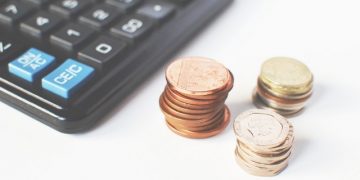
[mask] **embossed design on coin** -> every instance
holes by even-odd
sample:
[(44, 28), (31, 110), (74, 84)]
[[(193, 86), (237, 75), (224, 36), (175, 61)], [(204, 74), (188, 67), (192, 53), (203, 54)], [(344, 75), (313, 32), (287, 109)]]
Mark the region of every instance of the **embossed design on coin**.
[(227, 69), (222, 65), (210, 59), (194, 57), (184, 58), (180, 59), (173, 63), (167, 68), (166, 75), (167, 80), (169, 84), (176, 88), (180, 91), (184, 93), (195, 94), (204, 94), (215, 92), (225, 87), (229, 79), (229, 73)]

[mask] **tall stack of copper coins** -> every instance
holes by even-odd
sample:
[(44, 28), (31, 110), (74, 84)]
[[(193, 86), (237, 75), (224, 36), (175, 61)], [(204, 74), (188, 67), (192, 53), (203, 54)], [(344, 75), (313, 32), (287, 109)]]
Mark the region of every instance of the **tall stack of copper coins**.
[(254, 91), (253, 97), (253, 101), (256, 106), (260, 108), (268, 108), (273, 110), (284, 116), (292, 115), (300, 111), (304, 108), (306, 101), (310, 98), (312, 94), (313, 82), (313, 76), (311, 72), (307, 66), (299, 61), (295, 59), (284, 57), (276, 57), (270, 59), (263, 63), (260, 75), (258, 79), (257, 87)]
[(237, 146), (235, 152), (236, 161), (245, 171), (253, 175), (260, 176), (275, 176), (287, 167), (290, 154), (291, 154), (294, 137), (293, 126), (282, 116), (273, 111), (256, 109), (248, 111), (238, 116), (235, 121), (233, 126), (237, 139)]
[(166, 75), (167, 85), (160, 98), (160, 106), (166, 120), (168, 127), (174, 132), (179, 135), (190, 138), (207, 138), (218, 134), (224, 130), (228, 124), (230, 119), (230, 112), (226, 105), (224, 104), (230, 90), (232, 89), (234, 80), (230, 71), (221, 64), (211, 59), (196, 57), (191, 57), (187, 58), (180, 58), (169, 65), (166, 71)]

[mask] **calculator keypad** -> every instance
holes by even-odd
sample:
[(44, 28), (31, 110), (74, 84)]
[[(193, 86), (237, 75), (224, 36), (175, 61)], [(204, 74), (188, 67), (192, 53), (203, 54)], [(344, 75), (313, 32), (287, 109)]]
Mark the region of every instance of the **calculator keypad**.
[[(57, 53), (46, 52), (35, 47), (28, 48), (26, 52), (20, 52), (24, 50), (17, 47), (19, 43), (12, 42), (7, 39), (0, 39), (0, 63), (7, 62), (8, 69), (7, 70), (10, 75), (16, 79), (34, 83), (41, 81), (41, 88), (61, 99), (66, 100), (70, 100), (72, 95), (77, 92), (90, 77), (95, 74), (100, 75), (104, 74), (112, 68), (123, 62), (123, 57), (127, 54), (130, 47), (134, 47), (151, 34), (153, 29), (157, 28), (156, 25), (161, 25), (165, 19), (169, 18), (176, 10), (176, 3), (172, 3), (168, 0), (156, 0), (152, 1), (134, 0), (24, 0), (20, 1), (12, 0), (7, 0), (5, 5), (0, 7), (0, 22), (7, 24), (18, 24), (18, 30), (26, 35), (48, 43), (49, 48), (63, 52), (60, 59)], [(60, 76), (68, 81), (63, 84), (59, 84)], [(70, 68), (75, 66), (79, 68)], [(78, 74), (75, 70), (79, 70)]]

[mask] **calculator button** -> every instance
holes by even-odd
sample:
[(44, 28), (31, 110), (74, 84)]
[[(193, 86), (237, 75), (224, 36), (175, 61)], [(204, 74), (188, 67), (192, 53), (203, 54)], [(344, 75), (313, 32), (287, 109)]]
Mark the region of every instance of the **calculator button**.
[(25, 0), (32, 3), (38, 6), (42, 6), (54, 1), (56, 0)]
[(22, 44), (24, 43), (20, 43), (16, 41), (8, 39), (9, 38), (0, 37), (0, 64), (1, 64), (6, 61), (10, 58), (16, 55), (18, 55), (19, 52), (22, 51), (23, 47)]
[(118, 24), (111, 28), (111, 32), (116, 36), (122, 37), (123, 38), (133, 43), (143, 37), (148, 33), (149, 33), (153, 25), (151, 21), (149, 19), (142, 16), (136, 15), (134, 15), (127, 18)]
[(61, 14), (67, 17), (69, 17), (73, 16), (77, 14), (83, 10), (88, 6), (94, 2), (91, 0), (60, 0), (50, 5), (50, 10)]
[(34, 82), (34, 81), (38, 74), (39, 74), (53, 63), (55, 62), (55, 57), (34, 48), (31, 48), (17, 59), (13, 61), (8, 64), (8, 69), (10, 73), (23, 79), (30, 82)]
[(22, 18), (29, 14), (30, 12), (34, 10), (34, 6), (29, 5), (29, 4), (16, 1), (10, 1), (10, 2), (6, 4), (0, 8), (0, 22), (1, 22), (12, 25), (16, 23)]
[(113, 5), (118, 8), (124, 11), (128, 11), (134, 8), (142, 2), (142, 0), (106, 0), (106, 3)]
[(113, 21), (120, 13), (117, 9), (112, 6), (103, 4), (99, 5), (97, 5), (97, 6), (88, 11), (84, 14), (80, 16), (79, 20), (84, 23), (88, 24), (99, 29), (107, 25)]
[(67, 99), (79, 88), (86, 82), (94, 72), (94, 68), (84, 64), (78, 62), (72, 59), (68, 59), (60, 66), (48, 75), (42, 79), (42, 87), (47, 90), (63, 98)]
[(168, 2), (162, 1), (152, 1), (145, 4), (137, 10), (137, 13), (148, 17), (157, 21), (162, 21), (169, 17), (175, 10), (175, 5), (172, 4)]
[(77, 48), (89, 38), (94, 32), (94, 30), (88, 28), (82, 25), (78, 24), (71, 23), (62, 28), (61, 29), (50, 36), (50, 42), (54, 44), (64, 48), (68, 50), (74, 50)]
[(120, 59), (113, 59), (123, 53), (126, 47), (126, 43), (120, 40), (119, 40), (105, 36), (100, 36), (97, 40), (92, 43), (87, 47), (78, 53), (78, 58), (87, 62), (91, 65), (96, 66), (94, 67), (102, 68), (106, 67), (110, 63), (114, 61), (120, 61)]
[(20, 25), (21, 30), (26, 33), (32, 35), (36, 37), (42, 37), (46, 35), (57, 26), (59, 25), (62, 19), (55, 15), (56, 14), (51, 14), (47, 12), (43, 11), (36, 14), (29, 19), (22, 23)]

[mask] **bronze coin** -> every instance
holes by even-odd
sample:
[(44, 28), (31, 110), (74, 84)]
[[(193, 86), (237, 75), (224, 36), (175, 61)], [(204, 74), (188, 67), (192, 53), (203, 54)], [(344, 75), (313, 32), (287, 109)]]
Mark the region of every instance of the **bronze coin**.
[[(188, 114), (202, 114), (211, 113), (215, 110), (213, 109), (217, 109), (217, 107), (205, 109), (195, 109), (184, 107), (175, 103), (170, 99), (167, 97), (166, 93), (163, 93), (162, 96), (163, 100), (165, 101), (167, 105), (179, 112), (185, 113)], [(221, 104), (217, 106), (223, 106), (225, 105)]]
[(210, 105), (217, 104), (223, 101), (227, 98), (227, 94), (223, 94), (223, 95), (218, 97), (217, 99), (205, 100), (194, 99), (192, 98), (186, 97), (177, 92), (173, 90), (168, 86), (167, 85), (166, 89), (171, 95), (180, 101), (185, 103), (197, 105), (203, 105), (205, 106)]
[(175, 115), (177, 117), (183, 119), (191, 119), (195, 120), (202, 119), (209, 119), (215, 116), (219, 111), (223, 109), (223, 107), (218, 107), (218, 109), (214, 109), (214, 111), (210, 113), (202, 114), (187, 114), (177, 111), (176, 110), (171, 108), (165, 101), (161, 100), (160, 103), (163, 105), (161, 106), (163, 110), (170, 113)]
[(216, 135), (220, 133), (226, 128), (229, 123), (230, 119), (230, 112), (228, 108), (226, 106), (224, 113), (224, 117), (221, 124), (219, 126), (207, 131), (199, 132), (194, 132), (186, 130), (179, 130), (170, 125), (171, 124), (166, 123), (168, 126), (170, 130), (179, 135), (184, 137), (197, 139), (208, 138)]
[(186, 94), (193, 95), (206, 95), (213, 94), (222, 90), (227, 84), (229, 80), (230, 76), (228, 69), (219, 63), (213, 60), (207, 58), (195, 57), (189, 57), (187, 58), (181, 58), (175, 61), (169, 65), (166, 71), (166, 79), (169, 84), (179, 92)]

